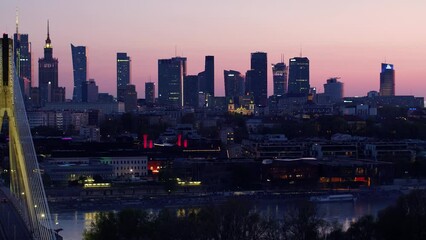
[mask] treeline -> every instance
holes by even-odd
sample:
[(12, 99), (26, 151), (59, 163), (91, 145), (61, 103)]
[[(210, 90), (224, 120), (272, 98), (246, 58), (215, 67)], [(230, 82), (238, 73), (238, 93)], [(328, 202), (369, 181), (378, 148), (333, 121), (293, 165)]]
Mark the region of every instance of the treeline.
[(320, 217), (315, 206), (308, 202), (302, 204), (300, 208), (287, 213), (282, 220), (268, 219), (254, 211), (250, 202), (230, 201), (225, 204), (218, 206), (203, 207), (199, 209), (182, 211), (178, 214), (169, 210), (163, 210), (156, 214), (150, 214), (143, 210), (125, 210), (118, 212), (99, 213), (90, 229), (84, 232), (84, 240), (121, 240), (211, 240), (356, 240), (399, 240), (404, 239), (419, 240), (426, 239), (426, 191), (414, 191), (408, 195), (400, 197), (396, 204), (381, 211), (377, 217), (365, 216), (354, 222), (345, 232), (340, 224), (327, 222)]

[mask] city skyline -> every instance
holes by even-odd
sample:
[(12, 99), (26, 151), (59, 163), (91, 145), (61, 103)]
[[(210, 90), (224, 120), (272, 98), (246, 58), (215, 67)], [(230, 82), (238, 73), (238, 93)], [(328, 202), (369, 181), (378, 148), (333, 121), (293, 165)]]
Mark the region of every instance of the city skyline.
[[(419, 31), (425, 19), (420, 10), (426, 7), (426, 2), (412, 1), (409, 5), (396, 1), (361, 1), (345, 4), (338, 1), (321, 2), (307, 1), (303, 3), (272, 1), (267, 4), (243, 1), (204, 3), (186, 0), (179, 4), (153, 1), (129, 1), (124, 4), (110, 3), (99, 11), (97, 1), (86, 3), (84, 9), (78, 3), (24, 3), (15, 0), (2, 5), (0, 23), (0, 30), (13, 35), (15, 28), (15, 8), (19, 8), (20, 33), (29, 34), (29, 40), (32, 44), (32, 56), (33, 66), (43, 54), (46, 20), (50, 18), (51, 34), (56, 56), (59, 60), (59, 85), (66, 87), (67, 98), (71, 98), (73, 85), (72, 60), (69, 43), (88, 47), (88, 78), (94, 78), (100, 87), (99, 91), (115, 94), (115, 56), (117, 52), (127, 52), (132, 58), (132, 83), (136, 85), (139, 95), (143, 97), (145, 81), (158, 83), (157, 61), (177, 55), (188, 58), (188, 76), (204, 71), (204, 56), (211, 55), (215, 57), (215, 94), (224, 97), (223, 70), (232, 69), (245, 73), (250, 67), (250, 53), (260, 51), (268, 54), (268, 96), (273, 92), (272, 70), (269, 64), (278, 62), (284, 53), (286, 65), (290, 58), (302, 55), (310, 58), (311, 68), (310, 85), (322, 92), (322, 86), (329, 77), (338, 76), (345, 85), (345, 96), (364, 96), (370, 90), (379, 91), (380, 77), (380, 63), (387, 62), (394, 64), (397, 73), (395, 82), (397, 95), (409, 95), (424, 96), (426, 70), (423, 66), (426, 62), (426, 34)], [(33, 70), (33, 83), (38, 84), (37, 69)], [(79, 18), (67, 17), (71, 14), (78, 14)], [(212, 9), (208, 13), (197, 9)], [(320, 5), (321, 12), (314, 9)], [(90, 14), (96, 10), (96, 15)]]

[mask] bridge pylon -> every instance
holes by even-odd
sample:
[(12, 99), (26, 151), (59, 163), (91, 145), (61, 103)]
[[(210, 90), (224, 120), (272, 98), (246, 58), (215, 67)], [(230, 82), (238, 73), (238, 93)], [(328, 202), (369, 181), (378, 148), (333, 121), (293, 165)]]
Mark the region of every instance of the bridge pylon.
[(56, 240), (55, 233), (52, 227), (50, 213), (42, 182), (40, 169), (38, 164), (26, 113), (25, 106), (19, 84), (19, 80), (14, 66), (13, 53), (13, 40), (9, 38), (7, 34), (3, 34), (0, 44), (0, 127), (3, 123), (3, 119), (7, 116), (9, 133), (9, 149), (10, 171), (10, 189), (16, 203), (15, 205), (20, 213), (34, 239), (47, 240)]

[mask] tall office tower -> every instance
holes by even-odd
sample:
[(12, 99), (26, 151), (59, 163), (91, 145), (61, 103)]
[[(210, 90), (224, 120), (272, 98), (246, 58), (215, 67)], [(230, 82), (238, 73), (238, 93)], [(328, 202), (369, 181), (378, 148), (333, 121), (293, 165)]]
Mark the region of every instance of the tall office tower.
[(85, 83), (86, 85), (87, 77), (87, 64), (86, 47), (84, 46), (75, 46), (71, 44), (72, 57), (73, 69), (74, 82), (73, 95), (73, 102), (81, 102), (83, 101), (83, 97), (82, 88)]
[(393, 64), (383, 63), (381, 64), (380, 83), (380, 95), (383, 96), (394, 96), (395, 94), (395, 72)]
[(240, 96), (244, 96), (245, 95), (244, 86), (244, 77), (240, 72), (232, 70), (224, 70), (224, 75), (225, 95), (226, 99), (232, 98), (234, 102), (237, 102), (237, 100)]
[(274, 95), (281, 95), (281, 96), (287, 93), (287, 82), (288, 68), (284, 62), (279, 62), (281, 63), (274, 64), (272, 65), (273, 79), (273, 89)]
[(14, 56), (15, 66), (17, 70), (21, 86), (21, 89), (23, 94), (24, 100), (30, 99), (30, 93), (32, 77), (32, 71), (31, 44), (29, 40), (28, 34), (23, 34), (19, 33), (18, 16), (16, 22), (16, 32), (14, 35)]
[(49, 23), (48, 21), (47, 30), (47, 38), (45, 42), (44, 51), (44, 58), (39, 59), (39, 87), (40, 103), (43, 107), (46, 103), (59, 101), (63, 98), (56, 94), (60, 94), (61, 90), (55, 90), (58, 89), (58, 59), (53, 58), (53, 50), (50, 37), (49, 28)]
[(290, 59), (289, 69), (288, 88), (288, 96), (308, 96), (310, 87), (309, 78), (309, 59), (305, 57), (296, 57)]
[(206, 56), (205, 58), (205, 62), (204, 81), (199, 83), (200, 84), (200, 88), (199, 90), (210, 95), (210, 96), (214, 96), (215, 95), (214, 88), (215, 77), (214, 76), (214, 56)]
[(120, 96), (119, 92), (124, 92), (119, 90), (121, 88), (124, 90), (128, 84), (132, 83), (131, 82), (130, 75), (131, 77), (131, 70), (130, 68), (131, 60), (129, 56), (127, 56), (127, 53), (117, 53), (117, 100), (123, 102), (124, 102), (124, 96)]
[(329, 97), (332, 102), (336, 102), (342, 100), (342, 99), (344, 95), (344, 85), (342, 82), (338, 81), (339, 78), (335, 77), (337, 78), (332, 78), (328, 79), (326, 84), (324, 84), (324, 94)]
[(171, 107), (180, 108), (183, 106), (183, 80), (186, 75), (186, 63), (187, 59), (183, 57), (176, 57), (169, 59), (162, 59), (158, 60), (158, 99), (160, 104)]
[(98, 100), (99, 89), (94, 79), (89, 79), (89, 81), (86, 81), (82, 83), (82, 102), (87, 102), (91, 103), (99, 101)]
[(252, 72), (250, 78), (250, 89), (253, 94), (256, 105), (266, 106), (267, 102), (267, 54), (263, 52), (256, 52), (251, 54), (251, 68)]
[(184, 86), (183, 94), (184, 98), (184, 106), (186, 106), (196, 108), (198, 105), (198, 101), (199, 93), (198, 88), (199, 90), (198, 82), (199, 84), (198, 79), (199, 79), (197, 75), (189, 75), (184, 77), (184, 82), (183, 86)]
[(155, 103), (155, 83), (153, 82), (146, 82), (145, 85), (145, 100), (148, 105), (156, 104)]

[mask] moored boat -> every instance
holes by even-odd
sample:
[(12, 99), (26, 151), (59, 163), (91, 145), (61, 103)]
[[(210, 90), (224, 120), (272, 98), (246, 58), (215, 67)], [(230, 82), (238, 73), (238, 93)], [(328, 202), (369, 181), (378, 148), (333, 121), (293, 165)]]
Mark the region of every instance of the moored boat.
[(309, 201), (310, 200), (312, 202), (343, 202), (352, 201), (356, 201), (356, 197), (352, 194), (337, 194), (333, 195), (329, 195), (315, 196), (310, 197)]

